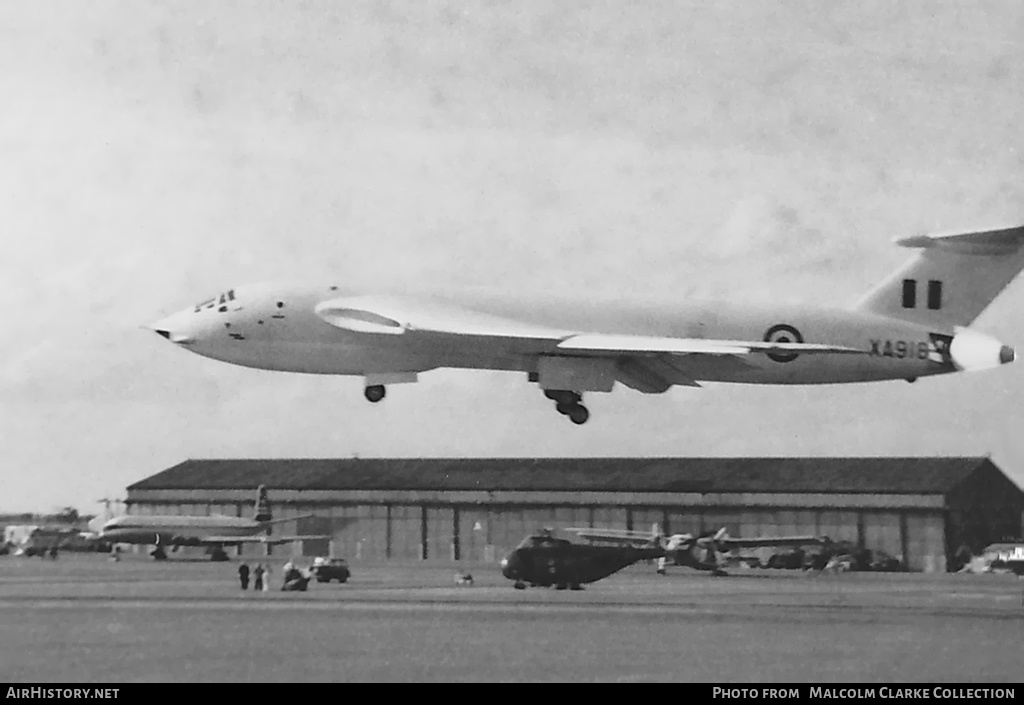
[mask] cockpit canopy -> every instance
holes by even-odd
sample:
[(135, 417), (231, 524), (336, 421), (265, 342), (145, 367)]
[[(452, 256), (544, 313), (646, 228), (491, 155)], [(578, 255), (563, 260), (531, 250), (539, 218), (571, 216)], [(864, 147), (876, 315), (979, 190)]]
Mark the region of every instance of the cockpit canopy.
[(195, 305), (194, 312), (198, 313), (203, 309), (213, 309), (216, 305), (221, 312), (227, 311), (227, 303), (235, 301), (235, 294), (234, 289), (229, 289), (226, 293), (222, 293), (218, 296), (212, 297)]

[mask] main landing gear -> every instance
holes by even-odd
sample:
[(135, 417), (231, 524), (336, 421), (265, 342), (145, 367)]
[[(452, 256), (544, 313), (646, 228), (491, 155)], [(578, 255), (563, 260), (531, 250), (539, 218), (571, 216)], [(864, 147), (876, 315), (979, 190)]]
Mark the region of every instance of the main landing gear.
[(581, 394), (572, 391), (562, 390), (543, 390), (546, 397), (556, 402), (556, 409), (560, 414), (568, 416), (574, 424), (581, 425), (585, 423), (589, 418), (589, 412), (585, 406), (581, 403), (582, 399)]
[(365, 387), (364, 392), (366, 399), (372, 403), (376, 403), (382, 400), (385, 396), (386, 390), (384, 385), (372, 385)]

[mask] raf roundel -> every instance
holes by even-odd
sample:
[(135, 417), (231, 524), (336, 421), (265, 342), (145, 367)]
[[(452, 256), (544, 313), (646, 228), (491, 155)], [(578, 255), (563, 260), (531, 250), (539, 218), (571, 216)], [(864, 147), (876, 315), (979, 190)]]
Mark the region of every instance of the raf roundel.
[[(789, 343), (803, 343), (804, 339), (801, 333), (795, 327), (785, 324), (779, 324), (773, 326), (767, 330), (764, 336), (764, 342)], [(781, 363), (785, 363), (795, 360), (799, 355), (794, 352), (768, 352), (767, 356), (774, 361)]]

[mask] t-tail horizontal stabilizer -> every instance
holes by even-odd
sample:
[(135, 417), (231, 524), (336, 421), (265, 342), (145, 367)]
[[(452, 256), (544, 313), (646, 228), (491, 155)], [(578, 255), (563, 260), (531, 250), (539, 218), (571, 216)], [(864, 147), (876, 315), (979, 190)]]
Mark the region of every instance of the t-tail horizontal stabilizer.
[(924, 235), (897, 240), (897, 244), (920, 250), (911, 259), (854, 305), (857, 310), (908, 321), (947, 328), (954, 326), (967, 326), (1010, 284), (1024, 266), (1024, 225), (1010, 228), (939, 236)]

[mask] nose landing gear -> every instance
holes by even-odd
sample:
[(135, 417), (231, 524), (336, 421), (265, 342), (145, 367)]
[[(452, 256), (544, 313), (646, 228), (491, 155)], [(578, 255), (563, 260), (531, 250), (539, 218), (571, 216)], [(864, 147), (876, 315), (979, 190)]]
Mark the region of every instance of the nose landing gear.
[(372, 403), (376, 403), (382, 400), (385, 396), (386, 390), (384, 385), (372, 385), (365, 387), (364, 392), (365, 398)]
[(560, 414), (568, 416), (574, 424), (581, 425), (585, 423), (589, 418), (589, 412), (582, 402), (581, 394), (572, 391), (562, 390), (544, 390), (545, 396), (556, 402), (556, 409)]

